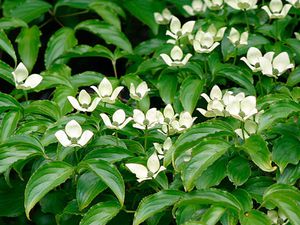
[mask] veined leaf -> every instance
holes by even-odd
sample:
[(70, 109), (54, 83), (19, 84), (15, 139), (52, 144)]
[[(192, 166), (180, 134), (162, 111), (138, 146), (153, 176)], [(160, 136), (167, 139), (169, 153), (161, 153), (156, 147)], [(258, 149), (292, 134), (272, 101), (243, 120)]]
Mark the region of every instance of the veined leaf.
[(72, 166), (64, 162), (52, 161), (40, 167), (30, 178), (26, 186), (25, 193), (25, 201), (24, 203), (26, 215), (28, 219), (30, 218), (29, 214), (31, 210), (35, 205), (38, 202), (50, 191), (61, 184), (65, 182), (73, 174), (74, 170)]
[(6, 113), (2, 120), (0, 128), (0, 143), (2, 142), (9, 137), (14, 133), (18, 123), (22, 116), (20, 112), (21, 111), (10, 111)]
[(105, 148), (101, 147), (97, 148), (96, 146), (96, 148), (92, 150), (89, 153), (88, 152), (84, 158), (84, 160), (94, 159), (98, 159), (106, 161), (112, 163), (131, 157), (133, 157), (133, 155), (129, 150), (119, 147), (107, 147)]
[(222, 216), (226, 210), (226, 208), (218, 206), (213, 206), (207, 210), (201, 217), (201, 222), (206, 225), (213, 225), (217, 224), (217, 223)]
[(26, 27), (28, 26), (27, 23), (26, 24), (23, 20), (16, 18), (12, 18), (4, 17), (0, 19), (0, 29), (4, 29), (3, 30), (15, 28), (22, 27)]
[(167, 208), (173, 205), (182, 197), (183, 193), (179, 191), (171, 190), (164, 190), (149, 196), (145, 197), (140, 203), (137, 210), (136, 211), (134, 217), (133, 225), (138, 225), (145, 221), (145, 220)]
[(161, 97), (163, 101), (167, 104), (172, 104), (174, 99), (174, 97), (177, 91), (178, 81), (176, 76), (175, 73), (169, 70), (166, 70), (162, 72), (159, 78), (157, 83), (157, 87), (159, 91)]
[(15, 84), (12, 73), (13, 72), (13, 68), (12, 68), (7, 64), (1, 61), (0, 62), (0, 78), (1, 78), (13, 85), (15, 85)]
[(61, 113), (60, 109), (57, 104), (51, 101), (47, 100), (38, 100), (40, 101), (35, 101), (31, 103), (25, 107), (25, 114), (31, 114), (31, 113), (35, 114), (39, 114), (44, 116), (49, 117), (55, 121), (56, 121), (61, 117)]
[(243, 184), (247, 181), (251, 174), (251, 171), (250, 166), (247, 159), (238, 156), (229, 161), (229, 162), (227, 166), (227, 171), (229, 180), (232, 182), (233, 182), (234, 185), (239, 186)]
[(0, 48), (6, 52), (7, 54), (11, 56), (15, 63), (15, 64), (17, 63), (17, 59), (14, 48), (13, 47), (13, 46), (5, 33), (5, 32), (0, 30)]
[(251, 210), (251, 211), (246, 213), (242, 215), (240, 219), (241, 225), (272, 225), (272, 223), (269, 217), (267, 217), (267, 215), (259, 211), (255, 210)]
[(82, 9), (86, 9), (90, 3), (92, 1), (90, 0), (58, 0), (56, 4), (55, 5), (54, 9), (56, 12), (57, 8), (58, 8), (62, 6), (66, 6), (76, 8)]
[(6, 94), (0, 92), (0, 113), (5, 111), (8, 110), (13, 110), (11, 109), (18, 110), (22, 110), (22, 107), (18, 101), (12, 97), (10, 95)]

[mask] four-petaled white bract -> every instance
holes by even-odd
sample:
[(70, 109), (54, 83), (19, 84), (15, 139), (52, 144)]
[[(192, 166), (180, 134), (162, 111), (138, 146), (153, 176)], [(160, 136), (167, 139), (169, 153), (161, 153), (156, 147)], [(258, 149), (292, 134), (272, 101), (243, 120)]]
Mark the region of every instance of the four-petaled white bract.
[(78, 100), (74, 97), (73, 96), (69, 96), (67, 97), (69, 101), (73, 107), (74, 108), (79, 111), (86, 112), (91, 112), (95, 110), (101, 99), (98, 97), (96, 97), (92, 102), (91, 97), (85, 90), (81, 90), (78, 96)]
[(288, 2), (294, 6), (296, 8), (300, 8), (300, 0), (287, 0), (287, 2)]
[(255, 121), (251, 120), (246, 120), (244, 123), (244, 129), (239, 128), (234, 130), (237, 135), (242, 139), (246, 139), (250, 137), (251, 134), (255, 134), (257, 130), (258, 125), (257, 124)]
[[(261, 70), (259, 61), (262, 56), (262, 54), (260, 50), (258, 48), (254, 47), (250, 47), (247, 52), (247, 57), (242, 57), (241, 60), (245, 62), (250, 69), (254, 72), (262, 71)], [(266, 53), (264, 56), (264, 57), (268, 58), (272, 58), (271, 57), (270, 53)]]
[(122, 129), (133, 119), (130, 117), (129, 116), (126, 120), (126, 115), (123, 109), (116, 110), (112, 117), (112, 123), (108, 116), (104, 113), (101, 113), (100, 115), (105, 125), (110, 129), (118, 129), (116, 130)]
[(240, 32), (234, 28), (231, 28), (228, 38), (233, 45), (237, 47), (240, 47), (242, 45), (247, 45), (248, 43), (248, 39), (249, 33), (246, 31), (240, 34)]
[(112, 85), (110, 82), (105, 76), (97, 87), (95, 86), (91, 86), (92, 89), (97, 93), (100, 98), (102, 102), (110, 103), (111, 104), (115, 103), (115, 101), (121, 91), (124, 87), (122, 86), (117, 87), (114, 91)]
[(188, 53), (183, 59), (183, 53), (180, 47), (178, 46), (174, 46), (171, 51), (170, 56), (166, 54), (160, 54), (161, 57), (165, 62), (168, 66), (182, 66), (186, 65), (186, 64), (192, 56), (192, 54)]
[(163, 13), (155, 12), (154, 14), (154, 18), (156, 23), (159, 24), (169, 24), (170, 20), (171, 20), (172, 16), (171, 12), (166, 8), (161, 12)]
[(29, 75), (29, 73), (27, 69), (23, 63), (19, 63), (15, 70), (12, 73), (14, 80), (16, 88), (17, 89), (29, 90), (34, 88), (40, 84), (43, 78), (41, 75), (37, 74), (33, 74)]
[(146, 112), (146, 116), (141, 110), (135, 109), (133, 111), (133, 119), (135, 123), (133, 125), (135, 128), (144, 130), (146, 129), (150, 129), (154, 127), (158, 124), (158, 113), (159, 113), (156, 108), (151, 108)]
[(173, 16), (172, 17), (170, 25), (170, 30), (167, 30), (165, 34), (173, 38), (175, 40), (170, 40), (167, 42), (174, 44), (176, 43), (176, 40), (182, 37), (192, 33), (195, 23), (195, 21), (189, 21), (184, 24), (181, 27), (181, 23), (180, 21), (177, 17)]
[(124, 165), (131, 171), (131, 172), (135, 174), (138, 179), (136, 180), (139, 182), (143, 182), (141, 181), (148, 180), (154, 178), (162, 171), (166, 169), (166, 168), (160, 165), (160, 161), (155, 151), (149, 158), (147, 161), (147, 167), (141, 164), (133, 163), (128, 163)]
[(172, 146), (172, 141), (170, 137), (166, 138), (166, 139), (163, 144), (155, 143), (153, 143), (154, 147), (156, 150), (158, 154), (159, 159), (165, 158), (164, 157), (165, 152), (169, 150)]
[(207, 7), (205, 3), (200, 0), (193, 0), (191, 6), (189, 5), (184, 5), (183, 7), (186, 12), (191, 16), (193, 16), (197, 14), (205, 12)]
[(286, 16), (291, 8), (292, 6), (291, 4), (287, 4), (283, 5), (283, 2), (280, 0), (271, 0), (269, 4), (269, 6), (262, 6), (262, 8), (268, 15), (270, 19), (278, 19), (286, 17)]
[(172, 123), (172, 121), (174, 121), (178, 115), (179, 114), (175, 114), (174, 110), (171, 104), (167, 104), (163, 111), (163, 113), (159, 112), (158, 113), (158, 119), (160, 124), (163, 124), (168, 125)]
[(257, 0), (225, 0), (226, 3), (231, 7), (237, 10), (247, 10), (256, 9), (257, 7)]
[(181, 112), (179, 116), (179, 120), (178, 121), (176, 120), (171, 123), (172, 128), (178, 132), (182, 132), (187, 129), (191, 127), (192, 126), (194, 121), (195, 121), (197, 117), (192, 117), (192, 115), (188, 112)]
[(288, 70), (294, 68), (294, 64), (291, 63), (287, 52), (283, 52), (278, 55), (275, 58), (274, 55), (276, 53), (272, 52), (269, 52), (267, 56), (267, 53), (264, 57), (260, 57), (259, 60), (259, 62), (262, 74), (266, 75), (267, 76), (277, 78)]
[(59, 142), (65, 147), (75, 147), (77, 146), (82, 147), (86, 145), (92, 137), (93, 136), (93, 132), (89, 130), (82, 131), (82, 129), (80, 125), (77, 121), (73, 120), (72, 120), (68, 122), (65, 127), (65, 130), (60, 130), (55, 133), (55, 135)]
[(131, 98), (136, 100), (139, 101), (143, 99), (148, 93), (151, 90), (148, 87), (147, 83), (145, 81), (141, 82), (139, 85), (138, 84), (136, 88), (132, 82), (130, 85), (130, 96)]
[(205, 2), (205, 3), (210, 10), (219, 10), (223, 8), (224, 4), (223, 5), (224, 1), (222, 0), (204, 0)]

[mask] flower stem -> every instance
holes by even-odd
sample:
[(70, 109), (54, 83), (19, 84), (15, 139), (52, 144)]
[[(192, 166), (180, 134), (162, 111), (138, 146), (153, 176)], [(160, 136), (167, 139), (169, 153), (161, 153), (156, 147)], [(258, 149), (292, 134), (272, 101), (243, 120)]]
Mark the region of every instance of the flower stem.
[(119, 132), (115, 131), (116, 142), (117, 146), (119, 146), (119, 142), (118, 133)]
[(112, 62), (113, 69), (115, 78), (119, 78), (118, 77), (116, 65), (116, 60), (112, 60), (111, 62)]
[(245, 140), (245, 128), (244, 123), (243, 121), (241, 127), (242, 131), (242, 135), (244, 142)]
[(248, 17), (247, 12), (248, 11), (244, 10), (244, 13), (247, 26), (247, 31), (250, 32), (249, 20)]
[(234, 66), (236, 63), (237, 56), (238, 50), (238, 49), (239, 48), (235, 47), (235, 52), (233, 64)]
[(147, 144), (148, 132), (147, 125), (146, 127), (144, 137), (144, 149), (146, 152), (147, 148)]
[(26, 104), (30, 103), (28, 101), (28, 94), (26, 90), (23, 90), (26, 103)]

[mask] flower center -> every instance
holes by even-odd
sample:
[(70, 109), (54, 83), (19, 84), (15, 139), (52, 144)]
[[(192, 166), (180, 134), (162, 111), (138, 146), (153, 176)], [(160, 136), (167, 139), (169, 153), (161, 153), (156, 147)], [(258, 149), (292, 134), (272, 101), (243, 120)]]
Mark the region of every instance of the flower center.
[(72, 144), (77, 144), (78, 140), (77, 138), (72, 138), (70, 139), (71, 143)]
[(248, 9), (250, 6), (250, 4), (246, 2), (239, 2), (238, 5), (239, 8), (242, 9)]
[(279, 75), (279, 71), (277, 69), (273, 69), (273, 75), (278, 76)]
[(147, 126), (150, 124), (150, 121), (147, 119), (145, 119), (143, 123), (146, 127)]
[(84, 103), (83, 105), (82, 103), (82, 108), (88, 109), (87, 108), (90, 106), (88, 104)]
[(147, 177), (153, 177), (154, 173), (153, 174), (150, 170), (149, 172), (148, 170)]

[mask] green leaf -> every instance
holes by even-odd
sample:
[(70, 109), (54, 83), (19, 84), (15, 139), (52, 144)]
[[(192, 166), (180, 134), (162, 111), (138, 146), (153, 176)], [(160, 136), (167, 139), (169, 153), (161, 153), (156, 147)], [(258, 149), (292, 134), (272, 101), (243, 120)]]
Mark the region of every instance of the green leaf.
[(44, 1), (38, 0), (27, 0), (21, 4), (17, 5), (18, 6), (10, 10), (10, 16), (16, 18), (18, 18), (28, 23), (35, 19), (39, 17), (48, 11), (52, 6), (48, 3)]
[(12, 97), (10, 95), (6, 94), (0, 92), (0, 113), (5, 111), (9, 109), (10, 110), (21, 110), (22, 108), (22, 107), (18, 101)]
[(138, 225), (140, 224), (152, 216), (153, 216), (158, 213), (173, 205), (181, 198), (182, 194), (182, 192), (173, 190), (164, 190), (149, 196), (143, 198), (138, 207), (135, 213), (134, 218), (133, 225)]
[(5, 33), (5, 32), (0, 30), (0, 48), (4, 51), (9, 55), (11, 56), (15, 63), (15, 64), (17, 63), (17, 59), (14, 48), (9, 39)]
[(241, 211), (246, 212), (250, 211), (253, 207), (252, 197), (251, 196), (246, 190), (242, 189), (235, 189), (232, 193), (238, 200), (241, 203), (243, 210)]
[(287, 184), (292, 185), (294, 185), (300, 177), (300, 165), (298, 162), (297, 166), (292, 166), (290, 165), (286, 167), (284, 171), (280, 176), (277, 181), (279, 183)]
[(23, 28), (16, 40), (18, 44), (18, 50), (20, 57), (22, 61), (25, 65), (29, 72), (30, 71), (31, 71), (33, 67), (36, 62), (41, 45), (40, 40), (41, 33), (38, 27), (34, 26), (30, 28)]
[(15, 83), (12, 75), (13, 69), (14, 68), (12, 68), (7, 64), (1, 61), (0, 62), (0, 78), (1, 78), (13, 85), (15, 85)]
[(300, 67), (298, 67), (292, 71), (289, 75), (288, 77), (287, 84), (289, 86), (293, 86), (297, 85), (300, 81)]
[(250, 166), (247, 159), (238, 156), (229, 161), (229, 162), (227, 166), (227, 171), (229, 180), (236, 186), (239, 186), (243, 184), (247, 181), (251, 174), (251, 171)]
[(196, 106), (201, 93), (202, 93), (203, 90), (204, 80), (196, 79), (192, 77), (187, 77), (183, 82), (180, 87), (180, 100), (185, 111), (187, 111), (192, 114)]
[(77, 89), (72, 88), (63, 86), (58, 86), (60, 87), (57, 87), (54, 93), (53, 99), (52, 100), (57, 104), (60, 109), (62, 115), (65, 115), (73, 111), (73, 108), (69, 101), (66, 101), (67, 97), (70, 96), (75, 96), (77, 93)]
[(252, 135), (247, 139), (242, 147), (250, 156), (253, 162), (262, 170), (267, 172), (271, 172), (277, 169), (278, 168), (276, 166), (272, 166), (271, 154), (264, 139), (259, 135)]
[(55, 7), (54, 10), (56, 11), (58, 7), (65, 6), (76, 8), (82, 9), (86, 9), (90, 3), (92, 1), (90, 0), (58, 0), (56, 4), (55, 3)]
[(3, 30), (15, 28), (22, 27), (27, 27), (27, 24), (22, 20), (16, 18), (12, 18), (4, 17), (0, 19), (0, 29), (4, 29)]
[[(193, 148), (192, 157), (190, 161), (186, 164), (182, 172), (182, 178), (184, 187), (187, 191), (191, 191), (195, 184), (195, 180), (211, 165), (227, 151), (230, 145), (227, 141), (216, 139), (208, 139), (200, 142), (200, 144)], [(177, 159), (175, 157), (175, 168), (179, 168), (178, 167)]]
[(177, 84), (178, 86), (177, 75), (176, 77), (175, 73), (168, 73), (166, 69), (164, 72), (162, 72), (159, 78), (157, 83), (157, 87), (159, 91), (160, 96), (162, 99), (166, 104), (172, 104), (174, 99), (174, 97), (177, 91)]
[(102, 74), (97, 72), (89, 71), (85, 71), (85, 72), (75, 75), (73, 75), (71, 80), (72, 86), (76, 87), (76, 88), (84, 86), (90, 86), (94, 84), (99, 84), (103, 78), (105, 76)]
[(63, 183), (70, 178), (74, 171), (72, 166), (64, 162), (52, 161), (40, 167), (30, 178), (26, 186), (25, 193), (25, 200), (24, 204), (25, 208), (25, 212), (28, 219), (30, 218), (29, 214), (31, 210), (35, 205), (38, 202), (50, 191), (56, 187)]
[(158, 1), (157, 2), (153, 0), (126, 0), (123, 5), (130, 13), (150, 28), (154, 34), (158, 34), (158, 24), (155, 22), (154, 17), (154, 12), (158, 11), (162, 8)]
[(300, 213), (299, 215), (300, 207), (300, 191), (296, 188), (289, 185), (283, 184), (275, 184), (271, 186), (266, 190), (263, 198), (265, 202), (270, 202), (278, 207), (282, 212), (289, 220), (292, 225), (296, 225), (300, 224)]
[[(131, 157), (135, 156), (128, 150), (120, 147), (96, 147), (96, 148), (92, 150), (88, 153), (85, 155), (84, 160), (94, 159), (98, 159), (106, 161), (112, 163), (120, 161), (130, 157)], [(94, 148), (93, 147), (91, 144), (90, 149)]]
[(89, 160), (81, 163), (82, 166), (86, 167), (91, 171), (95, 173), (114, 193), (117, 197), (121, 205), (123, 205), (125, 196), (125, 187), (124, 182), (122, 176), (115, 166), (110, 163), (107, 162), (102, 160)]
[(21, 111), (10, 111), (6, 113), (2, 120), (0, 128), (0, 143), (1, 143), (6, 139), (10, 137), (15, 131), (17, 127), (17, 125), (22, 116), (23, 115), (19, 112)]
[(102, 202), (98, 203), (89, 209), (89, 210), (84, 216), (80, 222), (80, 225), (103, 225), (107, 224), (110, 220), (118, 214), (121, 208), (119, 203), (116, 201), (108, 201), (106, 202)]
[(124, 33), (121, 32), (116, 28), (105, 22), (98, 20), (87, 20), (78, 24), (75, 29), (78, 30), (85, 30), (90, 32), (104, 39), (108, 44), (112, 44), (130, 53), (132, 52), (132, 48), (131, 44), (127, 38)]
[(300, 141), (296, 137), (290, 136), (285, 135), (280, 138), (277, 139), (273, 147), (272, 156), (272, 157), (274, 161), (279, 167), (281, 174), (289, 163), (296, 165), (299, 162), (300, 158), (300, 150), (299, 152)]
[(0, 145), (0, 173), (1, 173), (5, 172), (8, 168), (16, 162), (20, 160), (23, 160), (29, 157), (36, 155), (43, 155), (43, 147), (40, 142), (36, 139), (32, 137), (28, 136), (17, 135), (11, 137), (4, 142)]
[(202, 216), (201, 218), (201, 222), (206, 225), (213, 225), (217, 224), (217, 223), (222, 216), (226, 210), (226, 208), (218, 206), (213, 206), (207, 210)]
[(25, 114), (37, 114), (42, 115), (46, 117), (48, 117), (55, 121), (57, 121), (61, 116), (60, 108), (59, 108), (57, 104), (51, 101), (47, 100), (39, 100), (37, 101), (31, 102), (30, 104), (25, 106)]
[(252, 210), (248, 212), (244, 214), (243, 213), (240, 219), (241, 225), (254, 225), (252, 224), (259, 225), (272, 225), (272, 223), (268, 216), (265, 214), (259, 211), (255, 210)]
[(107, 185), (95, 174), (91, 172), (89, 172), (82, 174), (79, 178), (77, 184), (76, 193), (76, 197), (79, 209), (80, 210), (82, 210), (88, 206), (96, 196), (107, 188)]
[(47, 69), (54, 63), (58, 64), (66, 62), (66, 60), (61, 59), (57, 59), (65, 52), (73, 47), (77, 44), (77, 40), (73, 29), (65, 27), (63, 27), (54, 33), (51, 37), (47, 44), (47, 46), (45, 54), (45, 65)]

